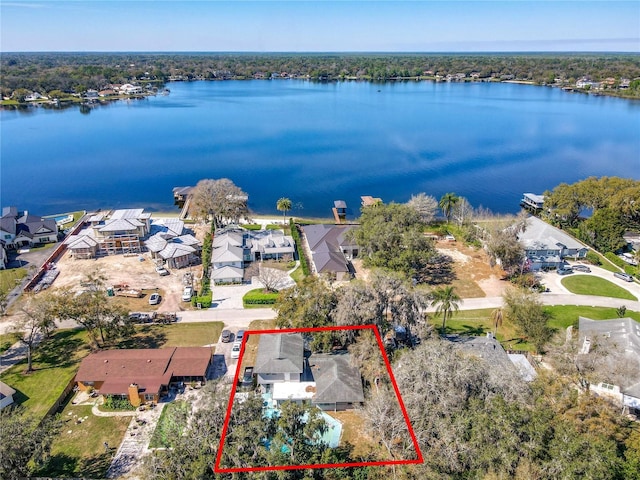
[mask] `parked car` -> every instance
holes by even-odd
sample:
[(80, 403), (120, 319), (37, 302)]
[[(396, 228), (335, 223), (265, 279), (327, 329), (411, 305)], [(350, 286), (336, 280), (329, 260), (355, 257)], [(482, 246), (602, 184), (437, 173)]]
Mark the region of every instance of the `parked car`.
[(236, 342), (241, 343), (242, 343), (244, 336), (245, 332), (244, 330), (240, 330), (236, 333), (235, 340)]
[(561, 267), (556, 270), (558, 275), (565, 275), (573, 273), (573, 269), (570, 267)]
[(165, 276), (169, 275), (169, 271), (163, 266), (156, 266), (155, 271), (161, 276)]
[(572, 267), (574, 271), (589, 273), (591, 272), (591, 270), (588, 266), (584, 265), (575, 265)]
[(254, 367), (250, 366), (246, 367), (245, 367), (243, 375), (240, 386), (243, 387), (252, 387), (254, 384), (254, 380), (253, 373)]
[(231, 333), (230, 331), (225, 329), (225, 330), (222, 331), (221, 336), (221, 340), (223, 343), (227, 343), (231, 341)]
[(232, 347), (231, 353), (231, 357), (232, 359), (236, 359), (239, 358), (240, 354), (241, 347), (241, 343), (237, 342), (235, 342)]
[(156, 305), (160, 303), (161, 299), (160, 295), (157, 293), (152, 293), (149, 298), (149, 305)]
[(193, 288), (189, 286), (186, 286), (183, 291), (182, 298), (183, 301), (187, 302), (191, 301), (191, 299), (193, 295)]
[(633, 280), (632, 276), (626, 273), (619, 272), (615, 272), (614, 275), (616, 277), (628, 282), (632, 282)]

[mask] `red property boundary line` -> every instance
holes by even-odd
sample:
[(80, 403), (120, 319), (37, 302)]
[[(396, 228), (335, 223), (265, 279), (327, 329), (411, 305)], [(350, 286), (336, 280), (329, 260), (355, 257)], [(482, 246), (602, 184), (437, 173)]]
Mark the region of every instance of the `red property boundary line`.
[[(379, 466), (409, 464), (422, 464), (424, 460), (394, 376), (379, 333), (375, 325), (364, 325), (360, 326), (343, 326), (262, 330), (247, 330), (242, 341), (240, 355), (238, 361), (225, 418), (214, 469), (214, 473), (230, 473), (285, 470), (355, 467), (368, 466)], [(222, 457), (224, 443), (228, 429), (237, 384), (248, 335), (296, 333), (306, 333), (328, 331), (338, 331), (340, 330), (372, 330), (376, 338), (391, 381), (414, 447), (418, 458), (411, 460), (397, 460), (341, 463), (331, 464), (286, 465), (259, 467), (233, 468), (221, 468), (220, 464)]]

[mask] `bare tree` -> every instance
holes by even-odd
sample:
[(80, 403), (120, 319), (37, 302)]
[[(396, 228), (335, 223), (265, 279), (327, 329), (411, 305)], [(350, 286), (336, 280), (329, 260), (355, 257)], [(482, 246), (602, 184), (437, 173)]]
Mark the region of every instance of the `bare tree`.
[(205, 220), (212, 219), (216, 227), (221, 227), (228, 223), (237, 223), (241, 218), (245, 218), (248, 214), (248, 208), (247, 206), (248, 196), (243, 190), (238, 187), (229, 179), (224, 178), (219, 180), (207, 179), (200, 180), (192, 192), (190, 211), (194, 218)]
[(266, 292), (276, 292), (288, 286), (286, 281), (288, 277), (287, 271), (283, 269), (281, 264), (273, 261), (263, 261), (255, 265), (253, 269), (258, 279), (262, 284)]
[(424, 222), (429, 223), (434, 220), (439, 207), (438, 202), (435, 197), (428, 195), (424, 192), (416, 195), (412, 195), (410, 199), (406, 204), (417, 211)]
[(27, 361), (27, 372), (33, 371), (32, 359), (32, 355), (37, 346), (51, 331), (55, 326), (55, 318), (52, 304), (48, 295), (38, 295), (31, 294), (24, 305), (21, 309), (21, 315), (17, 315), (12, 329), (19, 335), (19, 341), (26, 347)]
[(460, 226), (464, 225), (468, 223), (472, 220), (474, 214), (474, 210), (472, 206), (465, 197), (460, 197), (453, 207), (452, 212), (452, 217), (456, 223)]

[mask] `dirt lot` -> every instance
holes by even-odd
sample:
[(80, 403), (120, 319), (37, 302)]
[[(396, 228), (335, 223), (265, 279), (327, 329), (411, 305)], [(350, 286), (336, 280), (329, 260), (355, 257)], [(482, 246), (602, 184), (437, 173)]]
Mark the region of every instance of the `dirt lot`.
[(506, 281), (502, 280), (504, 273), (499, 267), (490, 267), (488, 257), (485, 251), (467, 246), (462, 242), (439, 241), (435, 244), (438, 251), (449, 256), (454, 259), (454, 271), (457, 278), (453, 283), (460, 297), (465, 298), (494, 297), (501, 296), (507, 285)]
[[(57, 268), (60, 272), (53, 285), (54, 288), (69, 287), (75, 290), (82, 290), (81, 284), (87, 276), (97, 270), (107, 278), (107, 285), (126, 284), (131, 288), (145, 291), (145, 296), (140, 299), (125, 299), (118, 296), (118, 300), (130, 306), (130, 310), (151, 310), (155, 308), (148, 305), (148, 293), (158, 290), (163, 295), (157, 311), (162, 312), (173, 312), (190, 309), (190, 304), (181, 301), (181, 295), (183, 290), (182, 277), (189, 269), (172, 270), (168, 276), (160, 276), (155, 271), (155, 265), (149, 253), (133, 256), (115, 255), (89, 260), (75, 260), (66, 253), (57, 263)], [(199, 278), (202, 270), (201, 266), (190, 267), (195, 278)]]

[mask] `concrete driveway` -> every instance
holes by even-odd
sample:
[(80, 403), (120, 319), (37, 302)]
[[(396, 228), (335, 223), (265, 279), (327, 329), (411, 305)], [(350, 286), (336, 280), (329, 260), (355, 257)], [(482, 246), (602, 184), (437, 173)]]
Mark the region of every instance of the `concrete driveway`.
[(243, 309), (243, 304), (242, 300), (244, 295), (251, 290), (264, 287), (254, 276), (250, 285), (225, 285), (213, 286), (212, 291), (212, 309), (222, 310), (235, 309)]

